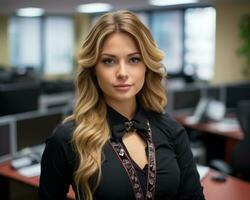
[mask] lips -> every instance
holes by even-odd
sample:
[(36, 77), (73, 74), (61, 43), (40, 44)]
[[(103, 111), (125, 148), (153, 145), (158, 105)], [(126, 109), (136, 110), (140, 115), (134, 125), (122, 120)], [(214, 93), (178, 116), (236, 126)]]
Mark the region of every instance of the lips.
[(115, 85), (115, 87), (130, 87), (132, 85), (130, 84), (117, 84), (119, 85)]
[(126, 91), (130, 89), (132, 85), (130, 84), (117, 84), (119, 85), (114, 85), (115, 89), (123, 91)]

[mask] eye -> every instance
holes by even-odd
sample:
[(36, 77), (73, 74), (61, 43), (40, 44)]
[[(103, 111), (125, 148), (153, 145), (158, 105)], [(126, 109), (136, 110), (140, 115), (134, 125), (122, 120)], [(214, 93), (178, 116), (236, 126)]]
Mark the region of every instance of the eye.
[(141, 58), (139, 57), (131, 57), (129, 61), (133, 64), (137, 64), (137, 63), (141, 62)]
[(115, 60), (111, 58), (103, 58), (102, 57), (101, 62), (106, 65), (111, 65), (115, 63)]

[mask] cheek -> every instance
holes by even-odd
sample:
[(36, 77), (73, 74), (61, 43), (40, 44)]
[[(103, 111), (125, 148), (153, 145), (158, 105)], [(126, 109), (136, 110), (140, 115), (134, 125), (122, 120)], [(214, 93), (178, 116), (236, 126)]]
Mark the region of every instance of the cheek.
[(135, 85), (137, 85), (137, 89), (139, 90), (143, 87), (145, 80), (145, 69), (143, 69), (137, 73), (135, 73), (135, 80), (137, 80), (137, 84)]
[(140, 86), (140, 88), (141, 90), (144, 85), (145, 80), (145, 76), (142, 76), (140, 79), (140, 84), (139, 82)]
[(109, 87), (110, 83), (109, 83), (111, 79), (111, 78), (108, 74), (101, 71), (97, 71), (96, 74), (97, 81), (100, 88), (103, 92)]

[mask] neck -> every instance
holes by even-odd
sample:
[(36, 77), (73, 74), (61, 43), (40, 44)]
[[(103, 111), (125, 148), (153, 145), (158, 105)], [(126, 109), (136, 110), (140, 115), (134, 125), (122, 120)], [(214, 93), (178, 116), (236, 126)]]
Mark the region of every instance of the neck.
[(112, 101), (106, 101), (106, 103), (118, 112), (124, 116), (128, 119), (131, 120), (134, 116), (136, 109), (136, 99), (132, 99), (134, 100), (124, 101), (118, 101), (120, 102), (114, 101), (116, 102)]

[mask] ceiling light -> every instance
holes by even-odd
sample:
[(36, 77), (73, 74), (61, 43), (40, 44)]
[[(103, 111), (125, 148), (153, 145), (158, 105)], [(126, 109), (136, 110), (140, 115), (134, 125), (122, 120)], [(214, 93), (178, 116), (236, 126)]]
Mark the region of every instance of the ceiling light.
[(77, 6), (77, 11), (83, 13), (92, 13), (105, 12), (109, 11), (113, 8), (112, 5), (105, 3), (91, 3), (89, 4), (84, 4)]
[(27, 17), (36, 17), (40, 16), (44, 14), (44, 10), (40, 8), (29, 7), (27, 8), (21, 8), (16, 11), (18, 12), (16, 12), (18, 16)]
[(165, 6), (176, 5), (183, 4), (196, 3), (199, 1), (197, 0), (149, 0), (149, 2), (151, 5), (158, 6)]

